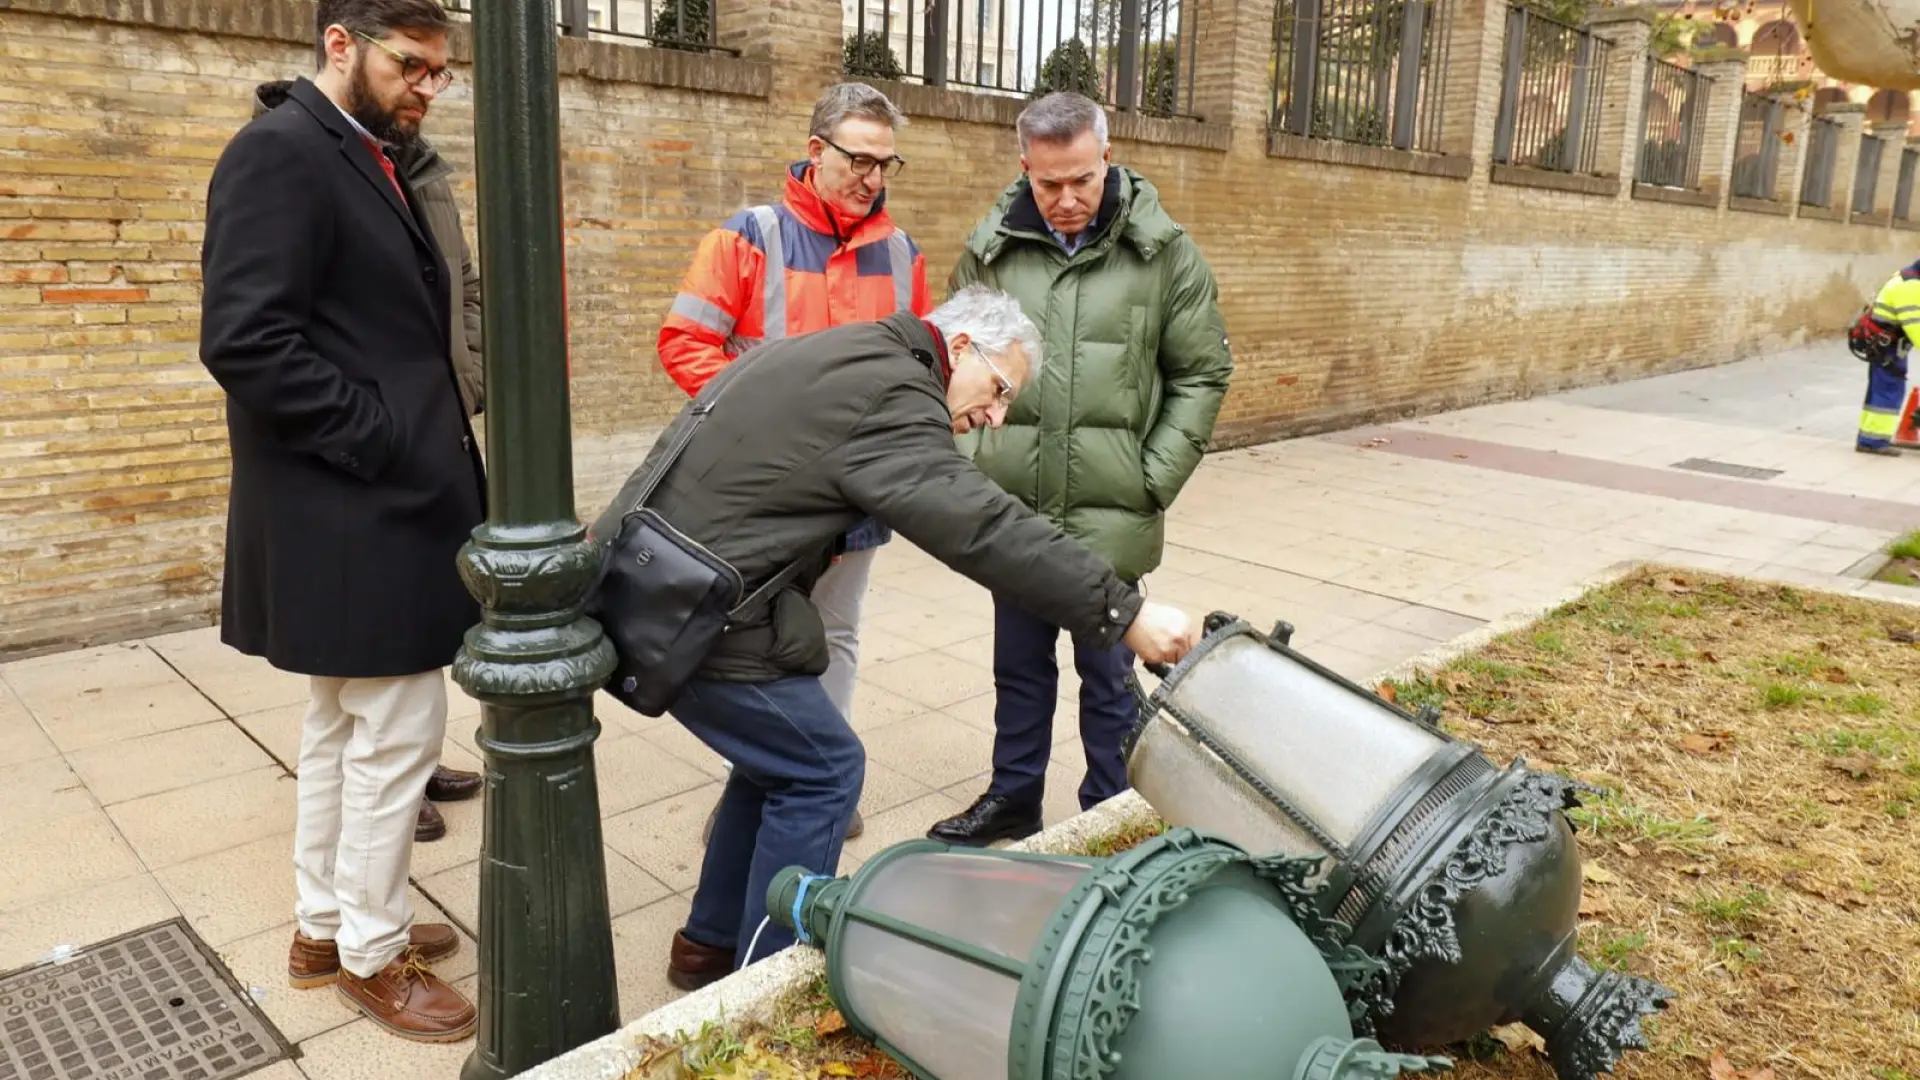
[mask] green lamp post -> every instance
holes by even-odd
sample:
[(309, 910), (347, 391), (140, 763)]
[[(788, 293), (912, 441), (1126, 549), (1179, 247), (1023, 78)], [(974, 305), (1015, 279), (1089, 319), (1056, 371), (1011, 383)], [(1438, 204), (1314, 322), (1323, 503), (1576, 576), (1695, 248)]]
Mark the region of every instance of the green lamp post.
[(459, 555), (459, 571), (484, 612), (454, 663), (454, 679), (484, 705), (478, 746), (484, 758), (486, 782), (480, 873), (478, 1030), (476, 1047), (462, 1071), (463, 1080), (502, 1080), (616, 1029), (619, 1018), (593, 748), (599, 730), (591, 698), (614, 669), (614, 651), (580, 606), (599, 568), (574, 509), (562, 244), (554, 0), (487, 0), (473, 12), (479, 236), (488, 261), (484, 282), (489, 518)]
[(911, 841), (884, 850), (850, 878), (827, 879), (794, 866), (777, 875), (768, 892), (770, 917), (826, 951), (829, 990), (850, 1027), (902, 1062), (919, 1080), (1164, 1080), (1180, 1076), (1216, 1080), (1386, 1080), (1405, 1071), (1448, 1068), (1448, 1060), (1390, 1053), (1353, 1033), (1341, 983), (1378, 967), (1376, 962), (1331, 942), (1305, 883), (1315, 868), (1311, 860), (1259, 859), (1221, 839), (1177, 829), (1112, 858), (1043, 855)]
[(1285, 622), (1266, 636), (1234, 617), (1217, 613), (1207, 618), (1207, 635), (1144, 702), (1140, 723), (1125, 745), (1130, 783), (1167, 821), (1217, 833), (1250, 850), (1321, 859), (1315, 879), (1318, 912), (1341, 928), (1337, 939), (1385, 962), (1385, 972), (1349, 987), (1349, 998), (1361, 1008), (1360, 1027), (1390, 1046), (1425, 1048), (1464, 1040), (1494, 1024), (1523, 1020), (1546, 1040), (1550, 1060), (1561, 1080), (1589, 1080), (1612, 1067), (1626, 1050), (1647, 1048), (1639, 1020), (1664, 1006), (1672, 992), (1648, 980), (1591, 967), (1574, 952), (1581, 876), (1579, 851), (1563, 811), (1577, 804), (1574, 782), (1514, 763), (1500, 770), (1473, 745), (1450, 738), (1436, 724), (1437, 713), (1411, 714), (1290, 649)]

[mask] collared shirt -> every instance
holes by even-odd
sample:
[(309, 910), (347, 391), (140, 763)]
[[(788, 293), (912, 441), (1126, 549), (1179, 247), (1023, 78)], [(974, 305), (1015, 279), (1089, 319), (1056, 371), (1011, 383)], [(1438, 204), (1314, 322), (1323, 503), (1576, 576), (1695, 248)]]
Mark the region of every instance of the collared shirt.
[[(360, 136), (365, 140), (374, 144), (385, 146), (382, 142), (374, 137), (349, 111), (334, 102), (336, 107)], [(329, 97), (329, 102), (333, 100)]]
[(1097, 215), (1078, 235), (1070, 239), (1049, 224), (1047, 230), (1069, 255), (1073, 254), (1086, 244), (1091, 238), (1097, 235), (1099, 222)]

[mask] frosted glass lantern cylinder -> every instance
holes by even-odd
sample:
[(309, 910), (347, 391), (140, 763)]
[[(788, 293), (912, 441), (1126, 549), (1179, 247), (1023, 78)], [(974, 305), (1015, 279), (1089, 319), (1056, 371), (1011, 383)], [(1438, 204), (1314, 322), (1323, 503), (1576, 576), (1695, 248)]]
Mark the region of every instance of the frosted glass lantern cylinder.
[(1404, 1071), (1446, 1066), (1444, 1059), (1392, 1054), (1371, 1039), (1354, 1037), (1343, 985), (1327, 959), (1337, 957), (1345, 978), (1379, 967), (1337, 944), (1331, 924), (1313, 914), (1305, 861), (1254, 857), (1226, 841), (1177, 828), (1112, 858), (1095, 859), (964, 848), (917, 840), (886, 849), (850, 878), (828, 879), (792, 867), (777, 876), (767, 895), (771, 916), (826, 951), (828, 988), (851, 1029), (874, 1041), (922, 1080), (1160, 1080), (1188, 1074), (1216, 1080), (1388, 1080)]

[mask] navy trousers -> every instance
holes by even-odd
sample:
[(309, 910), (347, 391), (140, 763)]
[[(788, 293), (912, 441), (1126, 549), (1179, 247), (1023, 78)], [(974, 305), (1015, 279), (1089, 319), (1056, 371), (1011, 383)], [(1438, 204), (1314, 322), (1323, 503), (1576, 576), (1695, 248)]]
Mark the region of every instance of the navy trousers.
[(1885, 447), (1893, 442), (1905, 395), (1907, 376), (1907, 358), (1903, 353), (1890, 368), (1876, 363), (1868, 363), (1869, 381), (1857, 438), (1857, 446), (1871, 448)]
[[(994, 670), (996, 693), (993, 775), (988, 793), (1037, 807), (1044, 796), (1059, 678), (1055, 647), (1060, 630), (1008, 601), (995, 597)], [(1135, 658), (1123, 643), (1105, 650), (1076, 639), (1074, 646), (1075, 667), (1080, 679), (1080, 728), (1087, 770), (1078, 795), (1083, 811), (1127, 789), (1128, 785), (1120, 745), (1138, 718), (1138, 704), (1124, 683)]]
[(776, 872), (796, 864), (822, 875), (836, 874), (844, 837), (863, 789), (865, 754), (862, 744), (814, 676), (756, 684), (695, 680), (669, 710), (676, 720), (732, 766), (721, 797), (684, 934), (698, 944), (738, 950), (736, 963), (742, 967), (792, 945), (795, 935), (765, 920), (767, 890)]

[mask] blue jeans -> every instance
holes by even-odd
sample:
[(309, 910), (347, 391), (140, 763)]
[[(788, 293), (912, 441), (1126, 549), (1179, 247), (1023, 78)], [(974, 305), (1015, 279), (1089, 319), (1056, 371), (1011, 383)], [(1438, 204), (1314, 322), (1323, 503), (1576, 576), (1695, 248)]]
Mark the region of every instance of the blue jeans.
[[(1043, 800), (1059, 677), (1055, 646), (1060, 630), (1010, 602), (995, 597), (994, 670), (996, 693), (993, 775), (988, 793), (1035, 806)], [(1084, 811), (1128, 788), (1121, 743), (1138, 718), (1138, 704), (1124, 682), (1135, 658), (1123, 643), (1106, 650), (1076, 638), (1074, 645), (1075, 667), (1080, 677), (1080, 727), (1087, 769), (1078, 797)]]
[(793, 934), (769, 922), (748, 957), (747, 950), (766, 915), (766, 892), (776, 872), (795, 864), (828, 876), (837, 872), (843, 840), (863, 788), (865, 757), (863, 745), (825, 693), (818, 678), (809, 676), (756, 684), (695, 680), (669, 710), (676, 720), (732, 765), (719, 805), (684, 935), (698, 944), (737, 950), (738, 967), (769, 956), (795, 942)]

